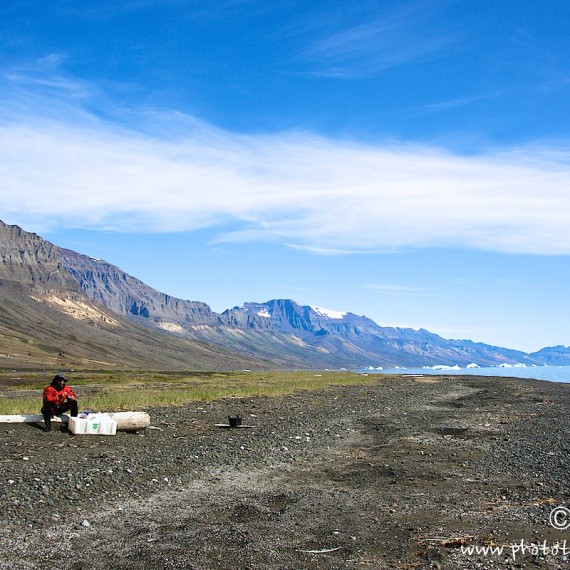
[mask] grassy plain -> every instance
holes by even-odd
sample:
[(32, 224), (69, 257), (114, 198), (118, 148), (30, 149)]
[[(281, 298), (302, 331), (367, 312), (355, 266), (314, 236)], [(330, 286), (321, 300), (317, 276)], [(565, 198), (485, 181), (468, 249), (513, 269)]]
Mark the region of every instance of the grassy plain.
[[(316, 390), (330, 386), (364, 384), (377, 381), (378, 377), (346, 371), (252, 371), (226, 372), (174, 372), (76, 371), (68, 374), (68, 383), (76, 391), (81, 409), (96, 411), (142, 410), (154, 406), (178, 406), (197, 401), (210, 401), (231, 397), (281, 396), (302, 390)], [(12, 372), (0, 372), (0, 415), (37, 413), (41, 405), (41, 392), (51, 379), (51, 374), (27, 372), (21, 375)]]

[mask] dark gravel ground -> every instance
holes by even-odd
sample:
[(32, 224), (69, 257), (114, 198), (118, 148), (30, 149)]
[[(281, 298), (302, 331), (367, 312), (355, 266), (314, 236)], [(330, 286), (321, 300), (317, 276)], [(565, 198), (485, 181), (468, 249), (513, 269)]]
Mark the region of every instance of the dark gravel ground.
[[(74, 436), (58, 430), (46, 434), (34, 425), (4, 424), (0, 430), (1, 463), (0, 484), (0, 568), (139, 569), (188, 569), (503, 568), (564, 568), (570, 565), (570, 531), (552, 527), (548, 520), (553, 509), (559, 508), (557, 521), (562, 527), (570, 500), (569, 385), (518, 379), (471, 377), (404, 377), (356, 387), (340, 387), (275, 399), (228, 399), (212, 403), (150, 410), (152, 428), (138, 434), (118, 433), (116, 437)], [(214, 426), (239, 412), (250, 429), (221, 429)]]

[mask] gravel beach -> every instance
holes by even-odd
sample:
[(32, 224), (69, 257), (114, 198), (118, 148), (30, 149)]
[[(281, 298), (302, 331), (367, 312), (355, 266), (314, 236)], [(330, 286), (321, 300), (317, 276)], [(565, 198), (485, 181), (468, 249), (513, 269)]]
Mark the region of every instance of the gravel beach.
[[(227, 399), (175, 408), (150, 408), (151, 427), (140, 433), (119, 433), (115, 436), (73, 436), (57, 428), (46, 434), (37, 425), (7, 424), (0, 426), (1, 463), (0, 488), (0, 569), (32, 568), (89, 569), (273, 569), (570, 568), (570, 510), (570, 438), (570, 385), (522, 379), (475, 377), (402, 376), (360, 386), (342, 386), (316, 392), (299, 392), (283, 398)], [(246, 427), (228, 430), (214, 426), (239, 413)]]

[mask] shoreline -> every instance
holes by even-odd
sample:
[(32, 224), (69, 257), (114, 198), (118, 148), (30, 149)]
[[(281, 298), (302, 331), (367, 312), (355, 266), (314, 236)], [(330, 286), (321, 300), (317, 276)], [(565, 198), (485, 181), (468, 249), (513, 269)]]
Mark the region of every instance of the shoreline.
[[(188, 568), (210, 570), (230, 568), (507, 568), (531, 561), (546, 569), (568, 565), (569, 555), (545, 553), (540, 560), (529, 551), (512, 560), (509, 547), (522, 541), (551, 544), (570, 538), (568, 530), (557, 530), (548, 523), (552, 509), (570, 505), (570, 491), (567, 481), (570, 386), (560, 383), (499, 377), (427, 375), (419, 380), (404, 375), (367, 385), (339, 387), (275, 398), (230, 398), (210, 403), (149, 410), (153, 428), (140, 435), (120, 434), (114, 437), (74, 437), (58, 432), (46, 434), (31, 426), (1, 426), (0, 443), (5, 450), (0, 495), (0, 545), (6, 556), (0, 567), (6, 570), (54, 565), (64, 568)], [(219, 430), (214, 424), (238, 412), (254, 428), (245, 430)], [(504, 545), (503, 555), (467, 554), (460, 547)]]
[(444, 367), (440, 368), (421, 368), (373, 370), (367, 370), (357, 371), (370, 375), (395, 374), (403, 376), (427, 375), (432, 376), (455, 376), (496, 377), (513, 378), (553, 382), (570, 383), (570, 366), (551, 366), (546, 365), (540, 366), (479, 367), (471, 369), (465, 368)]

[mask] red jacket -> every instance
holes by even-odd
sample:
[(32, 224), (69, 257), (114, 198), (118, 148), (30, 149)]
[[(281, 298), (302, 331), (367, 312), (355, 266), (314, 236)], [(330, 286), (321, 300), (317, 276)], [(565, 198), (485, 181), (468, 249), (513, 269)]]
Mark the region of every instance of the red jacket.
[(43, 394), (43, 400), (44, 406), (49, 406), (51, 409), (62, 404), (66, 401), (68, 397), (76, 397), (74, 392), (71, 387), (65, 385), (61, 390), (57, 390), (53, 385), (49, 385), (44, 389)]

